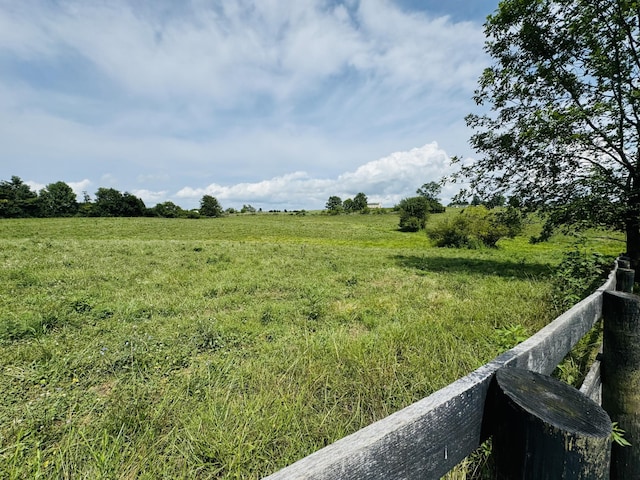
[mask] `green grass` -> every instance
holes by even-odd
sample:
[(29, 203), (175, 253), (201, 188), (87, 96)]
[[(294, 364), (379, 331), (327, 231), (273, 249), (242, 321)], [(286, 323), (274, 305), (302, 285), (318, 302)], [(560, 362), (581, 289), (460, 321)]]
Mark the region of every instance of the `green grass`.
[[(531, 334), (557, 315), (549, 299), (551, 272), (572, 240), (561, 236), (546, 244), (530, 245), (527, 236), (501, 242), (498, 249), (472, 251), (433, 248), (424, 233), (398, 233), (396, 215), (302, 216), (264, 214), (205, 220), (96, 218), (1, 220), (0, 230), (0, 478), (259, 478), (435, 391), (490, 360), (513, 343), (510, 332)], [(617, 254), (622, 244), (593, 236), (586, 248)]]

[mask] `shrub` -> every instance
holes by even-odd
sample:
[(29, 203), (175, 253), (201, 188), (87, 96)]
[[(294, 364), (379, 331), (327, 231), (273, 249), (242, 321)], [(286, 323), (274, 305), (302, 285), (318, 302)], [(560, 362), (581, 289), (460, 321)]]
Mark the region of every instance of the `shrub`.
[(507, 237), (512, 238), (522, 231), (522, 220), (520, 212), (508, 210), (497, 212), (491, 212), (484, 206), (467, 207), (459, 214), (440, 222), (428, 229), (427, 233), (432, 240), (440, 247), (469, 248), (478, 248), (482, 246), (495, 247), (499, 239)]
[(561, 262), (555, 271), (552, 283), (552, 296), (553, 302), (559, 311), (565, 311), (590, 294), (604, 281), (613, 264), (613, 259), (596, 253), (587, 253), (576, 244), (572, 249), (565, 253)]
[(407, 232), (414, 232), (418, 231), (424, 227), (425, 221), (418, 218), (414, 216), (410, 216), (405, 214), (401, 214), (399, 225), (400, 230)]
[(417, 231), (425, 228), (426, 220), (428, 212), (429, 202), (425, 197), (411, 197), (401, 200), (397, 207), (400, 213), (399, 229), (403, 231)]
[(493, 213), (496, 224), (497, 223), (507, 228), (507, 237), (512, 238), (521, 233), (522, 233), (524, 226), (524, 221), (522, 213), (517, 207), (510, 206), (505, 209)]

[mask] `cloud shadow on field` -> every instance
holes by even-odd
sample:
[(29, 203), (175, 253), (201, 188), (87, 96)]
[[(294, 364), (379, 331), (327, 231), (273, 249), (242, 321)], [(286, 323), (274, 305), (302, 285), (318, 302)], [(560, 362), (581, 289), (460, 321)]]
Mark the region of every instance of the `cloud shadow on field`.
[(552, 271), (548, 264), (530, 263), (518, 261), (500, 260), (482, 258), (444, 257), (431, 257), (424, 255), (396, 255), (392, 257), (400, 266), (425, 272), (439, 273), (443, 272), (454, 273), (466, 273), (474, 275), (491, 275), (510, 278), (523, 279), (541, 278), (551, 275)]

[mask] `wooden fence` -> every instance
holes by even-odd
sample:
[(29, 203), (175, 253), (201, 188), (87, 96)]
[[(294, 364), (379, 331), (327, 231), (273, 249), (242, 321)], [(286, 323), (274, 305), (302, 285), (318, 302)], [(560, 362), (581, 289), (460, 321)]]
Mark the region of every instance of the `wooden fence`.
[[(489, 391), (494, 389), (496, 373), (505, 367), (513, 367), (546, 375), (550, 374), (582, 337), (590, 331), (603, 314), (603, 300), (607, 291), (616, 291), (616, 283), (629, 282), (629, 276), (620, 276), (626, 269), (616, 268), (599, 289), (522, 343), (462, 378), (421, 400), (338, 441), (265, 478), (265, 480), (320, 479), (324, 480), (401, 479), (437, 479), (442, 477), (481, 445), (495, 430), (490, 408)], [(590, 397), (598, 399), (600, 394), (599, 364), (590, 373), (583, 389)], [(605, 478), (593, 476), (569, 478)]]

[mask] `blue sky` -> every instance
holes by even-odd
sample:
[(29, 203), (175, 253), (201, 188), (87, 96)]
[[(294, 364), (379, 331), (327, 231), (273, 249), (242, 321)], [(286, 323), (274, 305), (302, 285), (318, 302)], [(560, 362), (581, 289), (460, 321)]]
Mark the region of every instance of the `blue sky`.
[[(464, 116), (476, 109), (472, 96), (481, 70), (490, 64), (483, 50), (482, 22), (497, 8), (497, 0), (59, 0), (0, 0), (0, 181), (17, 175), (36, 190), (60, 180), (92, 196), (99, 187), (110, 187), (140, 196), (149, 207), (166, 200), (193, 209), (205, 193), (217, 197), (224, 208), (249, 204), (262, 209), (321, 209), (332, 194), (345, 199), (363, 191), (372, 200), (390, 207), (428, 181), (435, 181), (450, 172), (449, 156), (473, 157)], [(456, 193), (458, 185), (443, 190), (444, 199)]]

